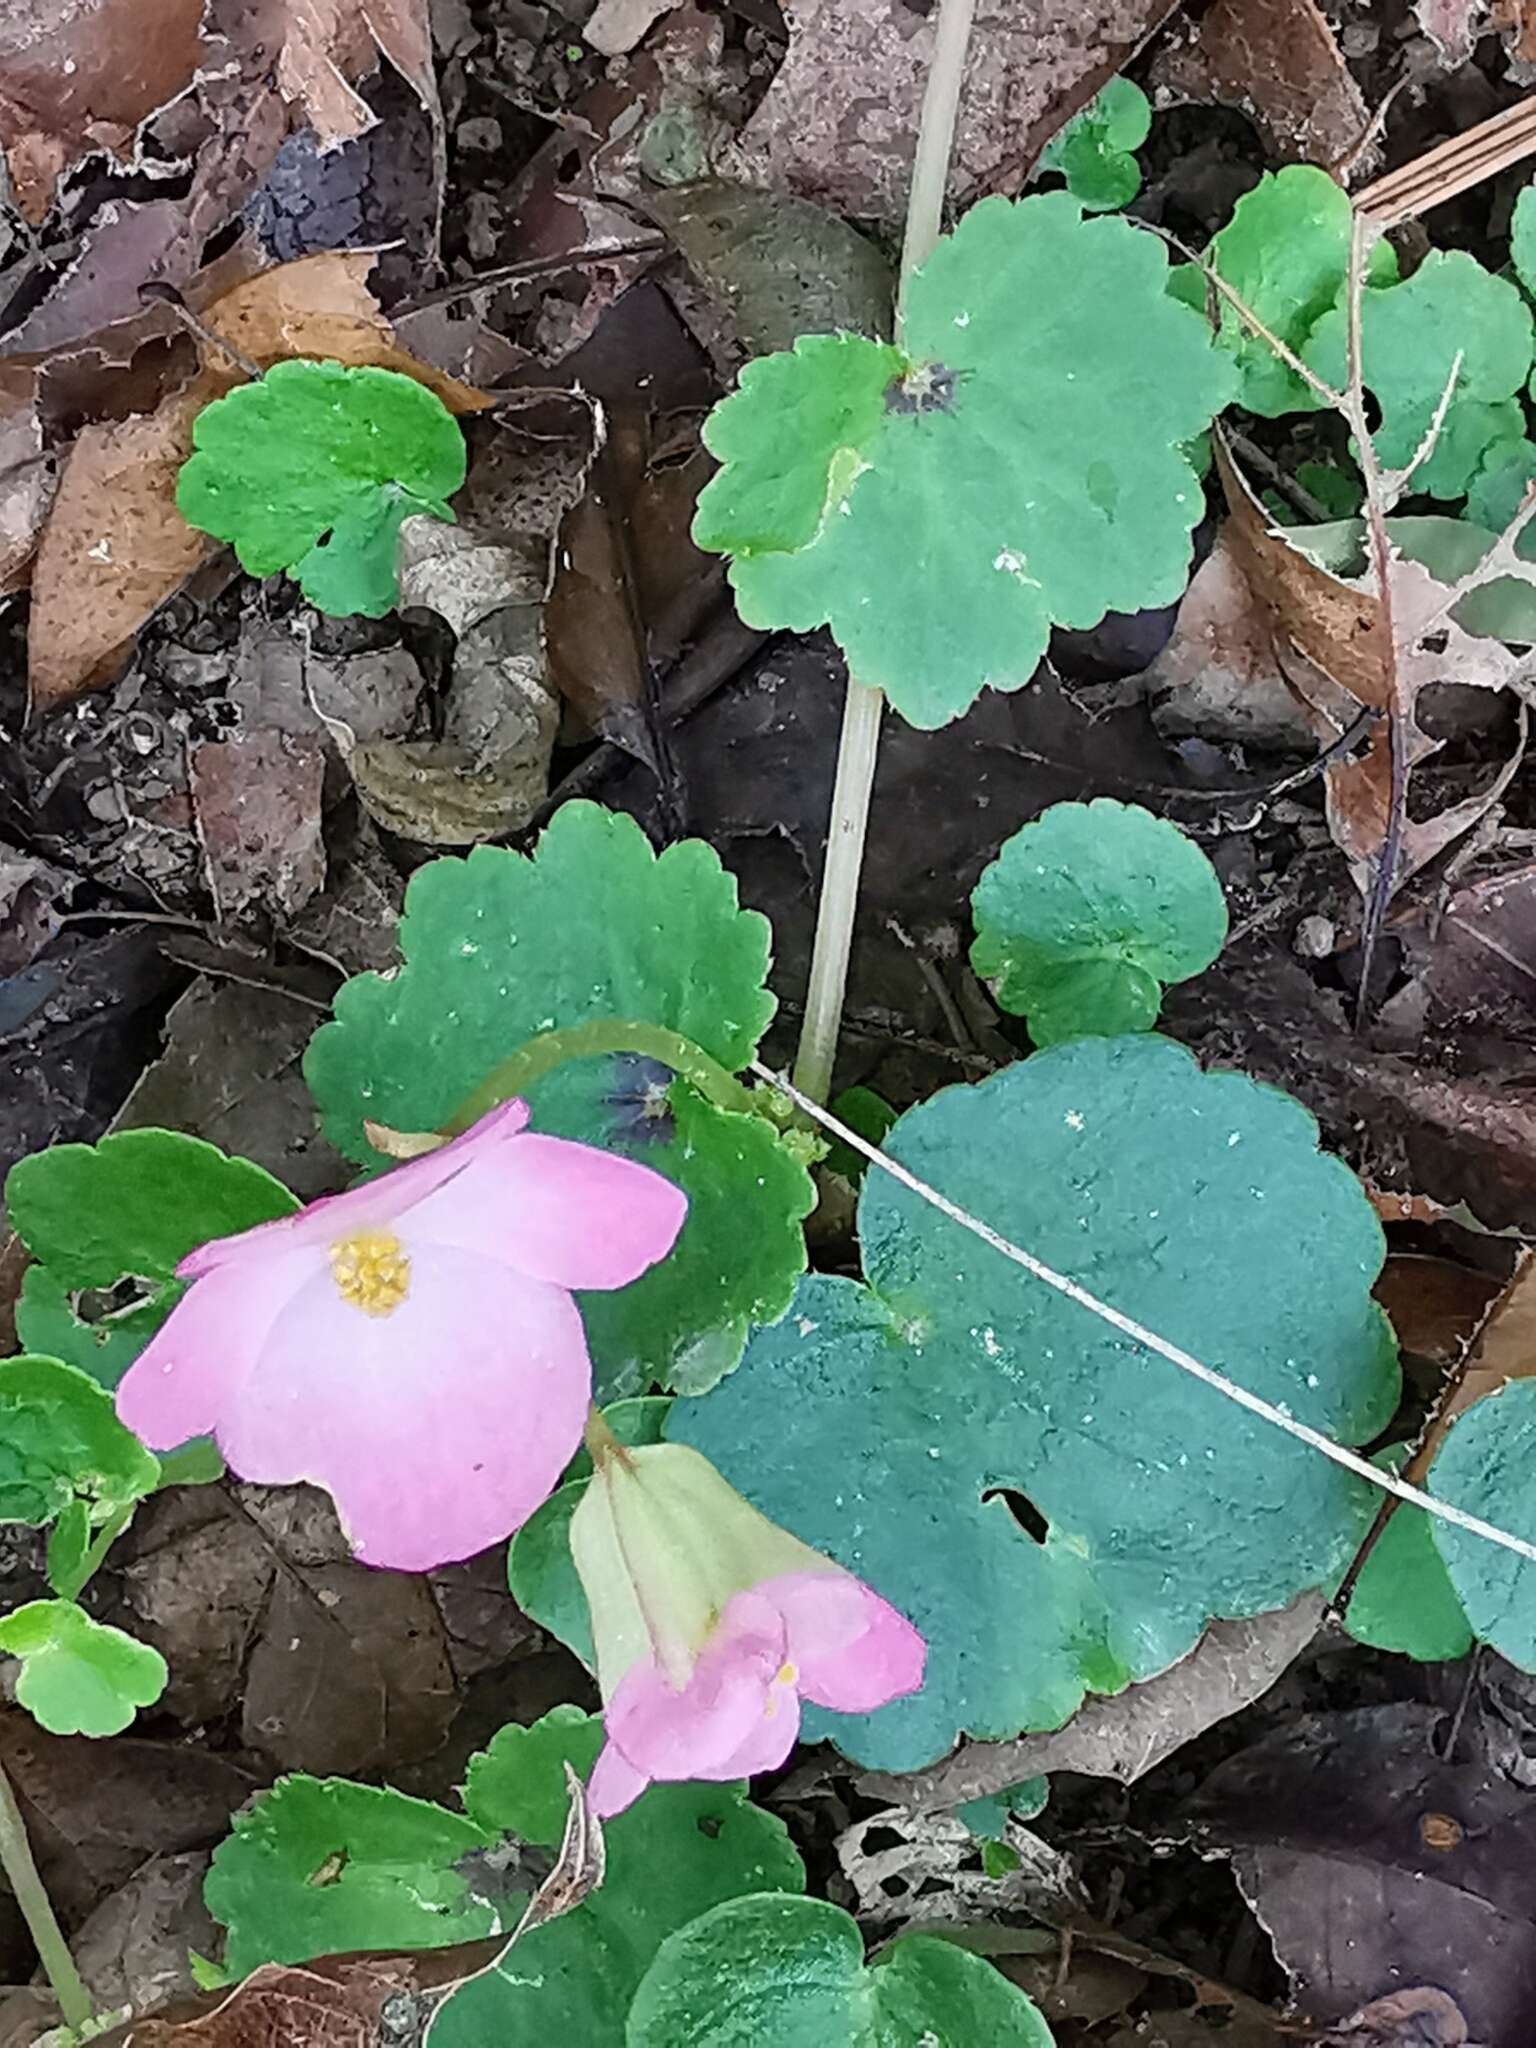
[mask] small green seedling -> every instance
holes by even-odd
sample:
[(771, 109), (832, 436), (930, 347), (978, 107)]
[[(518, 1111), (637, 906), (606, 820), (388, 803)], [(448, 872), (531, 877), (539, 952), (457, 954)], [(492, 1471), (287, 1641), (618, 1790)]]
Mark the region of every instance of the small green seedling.
[(1040, 157), (1040, 169), (1062, 174), (1069, 193), (1089, 211), (1113, 210), (1127, 205), (1141, 188), (1141, 169), (1133, 153), (1147, 139), (1151, 124), (1151, 105), (1145, 93), (1130, 80), (1117, 76), (1053, 138)]
[(20, 1658), (22, 1669), (16, 1685), (16, 1698), (44, 1728), (58, 1735), (110, 1736), (130, 1725), (138, 1709), (158, 1700), (167, 1682), (167, 1666), (158, 1652), (117, 1629), (95, 1621), (70, 1600), (47, 1599), (30, 1602), (0, 1619), (0, 1653)]
[(296, 359), (276, 364), (258, 381), (240, 387), (202, 410), (193, 426), (195, 452), (181, 469), (177, 506), (190, 525), (232, 544), (246, 573), (263, 577), (287, 570), (312, 604), (331, 615), (383, 616), (397, 601), (396, 554), (400, 525), (412, 513), (453, 520), (447, 501), (465, 482), (466, 456), (462, 432), (440, 399), (422, 384), (398, 371)]
[(1220, 883), (1204, 854), (1174, 826), (1141, 808), (1104, 798), (1088, 804), (1060, 803), (1014, 835), (978, 882), (972, 900), (977, 933), (970, 956), (977, 975), (991, 983), (1002, 1008), (1027, 1018), (1031, 1037), (1041, 1047), (1070, 1037), (1150, 1030), (1157, 1020), (1164, 986), (1188, 979), (1210, 966), (1226, 940), (1228, 918)]

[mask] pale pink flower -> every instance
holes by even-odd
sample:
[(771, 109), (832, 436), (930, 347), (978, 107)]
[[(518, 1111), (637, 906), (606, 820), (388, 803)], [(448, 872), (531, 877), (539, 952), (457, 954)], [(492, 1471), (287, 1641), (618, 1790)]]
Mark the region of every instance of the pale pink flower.
[(154, 1449), (212, 1433), (233, 1472), (259, 1484), (311, 1481), (329, 1491), (357, 1555), (369, 1564), (416, 1571), (469, 1556), (515, 1531), (550, 1493), (578, 1444), (590, 1400), (591, 1366), (573, 1289), (613, 1290), (630, 1283), (671, 1249), (687, 1212), (684, 1194), (651, 1169), (587, 1146), (525, 1131), (529, 1110), (517, 1100), (495, 1109), (457, 1139), (356, 1189), (191, 1253), (177, 1270), (194, 1284), (125, 1376), (116, 1394), (119, 1417)]
[(667, 1443), (626, 1449), (597, 1444), (595, 1474), (572, 1519), (569, 1541), (589, 1603), (607, 1740), (588, 1787), (598, 1817), (620, 1813), (653, 1781), (732, 1780), (773, 1768), (786, 1759), (798, 1736), (802, 1699), (841, 1712), (865, 1713), (921, 1687), (926, 1644), (910, 1623), (859, 1579), (762, 1516), (696, 1450)]

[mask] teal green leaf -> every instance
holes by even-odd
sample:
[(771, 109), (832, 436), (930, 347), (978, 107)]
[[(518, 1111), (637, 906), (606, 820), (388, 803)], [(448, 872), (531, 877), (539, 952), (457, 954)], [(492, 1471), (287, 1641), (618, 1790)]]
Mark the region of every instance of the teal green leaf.
[(1525, 186), (1517, 198), (1512, 217), (1510, 247), (1511, 260), (1517, 276), (1528, 294), (1536, 297), (1536, 184)]
[(1128, 204), (1141, 187), (1141, 170), (1132, 152), (1146, 140), (1151, 124), (1151, 105), (1145, 93), (1129, 79), (1116, 77), (1053, 138), (1040, 157), (1040, 169), (1059, 172), (1065, 179), (1068, 192), (1089, 211), (1114, 209)]
[(177, 507), (189, 524), (235, 546), (242, 568), (258, 577), (289, 570), (311, 601), (329, 612), (381, 616), (396, 603), (395, 548), (401, 521), (414, 512), (452, 519), (446, 500), (463, 485), (467, 460), (462, 432), (438, 396), (412, 378), (390, 370), (300, 359), (275, 363), (260, 380), (239, 387), (201, 410), (192, 428), (195, 451), (180, 470)]
[(1157, 1020), (1164, 986), (1192, 978), (1216, 960), (1226, 939), (1229, 918), (1219, 880), (1206, 855), (1173, 825), (1136, 806), (1101, 797), (1086, 804), (1060, 803), (1012, 836), (982, 875), (971, 898), (976, 931), (970, 959), (977, 976), (990, 982), (1003, 1009), (1027, 1017), (1032, 1038), (1041, 1046), (1072, 1036), (1149, 1030)]
[[(1364, 291), (1361, 316), (1364, 381), (1379, 403), (1381, 420), (1375, 435), (1378, 457), (1386, 467), (1403, 467), (1414, 459), (1430, 428), (1459, 353), (1461, 359), (1451, 403), (1431, 456), (1413, 474), (1412, 489), (1435, 497), (1456, 498), (1465, 493), (1483, 456), (1496, 441), (1520, 436), (1525, 419), (1517, 397), (1532, 367), (1531, 309), (1513, 284), (1488, 272), (1464, 251), (1433, 251), (1406, 282)], [(1338, 388), (1346, 376), (1346, 314), (1341, 306), (1322, 317), (1302, 353), (1311, 368)]]
[[(782, 1323), (755, 1335), (739, 1370), (704, 1398), (674, 1403), (666, 1435), (696, 1446), (764, 1513), (864, 1578), (922, 1631), (930, 1647), (923, 1692), (863, 1718), (807, 1713), (806, 1731), (881, 1769), (917, 1769), (947, 1752), (961, 1729), (988, 1740), (1060, 1725), (1085, 1696), (1157, 1674), (1190, 1650), (1211, 1618), (1258, 1615), (1335, 1580), (1357, 1548), (1375, 1504), (1364, 1484), (1114, 1331), (882, 1175), (869, 1176), (858, 1219), (868, 1283), (812, 1275)], [(1146, 1034), (1059, 1044), (973, 1087), (949, 1088), (901, 1118), (886, 1149), (940, 1192), (1124, 1312), (1343, 1444), (1370, 1440), (1394, 1413), (1399, 1382), (1389, 1330), (1369, 1291), (1383, 1259), (1382, 1229), (1355, 1178), (1318, 1148), (1317, 1124), (1295, 1100), (1235, 1073), (1203, 1073), (1183, 1048)], [(1013, 1518), (1003, 1489), (1029, 1500), (1048, 1531), (1039, 1543)]]
[(208, 1910), (227, 1930), (224, 1965), (231, 1978), (241, 1978), (264, 1962), (297, 1963), (313, 1957), (356, 1950), (433, 1948), (498, 1932), (498, 1913), (474, 1894), (457, 1864), (490, 1846), (490, 1838), (472, 1821), (396, 1790), (297, 1774), (283, 1778), (234, 1819), (231, 1833), (215, 1852), (203, 1891)]
[[(1536, 1379), (1515, 1379), (1472, 1405), (1453, 1422), (1428, 1474), (1427, 1489), (1436, 1496), (1528, 1542), (1536, 1542), (1536, 1491), (1530, 1480), (1536, 1465)], [(1536, 1670), (1536, 1565), (1466, 1530), (1435, 1517), (1431, 1535), (1474, 1635), (1526, 1671)]]
[[(509, 1588), (522, 1611), (568, 1647), (591, 1671), (595, 1665), (587, 1601), (575, 1568), (569, 1541), (570, 1521), (590, 1479), (590, 1460), (583, 1450), (568, 1469), (564, 1482), (515, 1534), (508, 1555)], [(635, 1445), (661, 1442), (670, 1400), (651, 1398), (619, 1401), (602, 1410), (605, 1420), (620, 1444)]]
[(589, 1775), (604, 1741), (601, 1719), (572, 1704), (555, 1706), (534, 1725), (509, 1724), (498, 1731), (486, 1749), (470, 1757), (463, 1794), (465, 1808), (473, 1820), (492, 1835), (511, 1834), (530, 1844), (554, 1847), (561, 1841), (570, 1805), (563, 1767), (568, 1761), (584, 1781)]
[[(1485, 453), (1469, 487), (1466, 509), (1467, 521), (1501, 535), (1515, 519), (1528, 488), (1536, 478), (1536, 444), (1521, 436), (1495, 442)], [(1536, 538), (1528, 526), (1517, 543), (1517, 551), (1528, 558), (1536, 547)]]
[(47, 1357), (22, 1356), (0, 1361), (0, 1520), (43, 1526), (78, 1498), (85, 1502), (96, 1524), (154, 1490), (161, 1474), (158, 1461), (118, 1420), (110, 1398), (85, 1372)]
[(1230, 397), (1234, 376), (1199, 317), (1169, 298), (1163, 245), (1118, 217), (1091, 218), (1064, 192), (1013, 202), (994, 197), (974, 206), (908, 286), (905, 321), (906, 369), (889, 380), (878, 419), (860, 443), (822, 451), (816, 479), (796, 482), (796, 505), (836, 506), (807, 543), (771, 546), (770, 520), (733, 518), (734, 508), (771, 493), (786, 464), (786, 421), (771, 397), (793, 383), (799, 408), (812, 404), (806, 385), (839, 357), (798, 349), (799, 369), (752, 375), (712, 415), (709, 443), (730, 458), (701, 496), (695, 532), (701, 543), (734, 555), (731, 576), (744, 620), (805, 631), (829, 622), (857, 675), (884, 688), (909, 723), (934, 728), (962, 714), (985, 686), (1016, 690), (1033, 676), (1053, 623), (1089, 627), (1111, 609), (1130, 611), (1174, 600), (1187, 580), (1190, 532), (1205, 502), (1185, 449)]
[[(840, 1093), (829, 1105), (832, 1114), (870, 1144), (879, 1147), (897, 1119), (898, 1112), (871, 1088), (856, 1085)], [(826, 1166), (856, 1186), (862, 1181), (869, 1163), (863, 1155), (841, 1139), (833, 1141), (827, 1155)]]
[(114, 1389), (167, 1314), (183, 1289), (175, 1283), (164, 1284), (153, 1298), (89, 1322), (76, 1311), (70, 1291), (49, 1266), (34, 1264), (27, 1268), (15, 1312), (18, 1339), (28, 1352), (58, 1358), (86, 1373), (108, 1392)]
[[(1266, 175), (1236, 203), (1230, 222), (1214, 237), (1205, 254), (1208, 263), (1262, 325), (1294, 354), (1300, 354), (1311, 332), (1344, 292), (1353, 219), (1347, 193), (1326, 171), (1310, 165), (1292, 165)], [(1223, 347), (1233, 353), (1241, 379), (1237, 401), (1248, 411), (1266, 417), (1317, 409), (1324, 403), (1242, 319), (1234, 305), (1212, 288)], [(1190, 263), (1173, 271), (1171, 289), (1186, 303), (1198, 308), (1206, 306), (1208, 286), (1199, 266)], [(1372, 283), (1390, 283), (1396, 276), (1396, 260), (1390, 244), (1382, 238), (1371, 253), (1368, 275)]]
[(1051, 2033), (1029, 1998), (982, 1958), (932, 1936), (911, 1935), (889, 1945), (866, 1967), (859, 1925), (843, 1910), (822, 1900), (750, 1897), (723, 1904), (670, 1936), (647, 1971), (630, 2013), (624, 2048), (743, 2048), (765, 2042), (776, 2048), (1051, 2048)]
[[(1474, 1636), (1433, 1537), (1430, 1515), (1410, 1504), (1399, 1501), (1365, 1561), (1342, 1619), (1349, 1634), (1362, 1643), (1424, 1662), (1457, 1660), (1472, 1648)], [(1372, 1462), (1392, 1473), (1400, 1470), (1408, 1457), (1408, 1445), (1395, 1445), (1376, 1455)]]
[[(305, 1072), (334, 1144), (358, 1161), (375, 1159), (362, 1130), (365, 1117), (405, 1131), (435, 1129), (528, 1038), (611, 1016), (668, 1027), (734, 1073), (750, 1060), (775, 1008), (765, 985), (771, 933), (764, 917), (739, 907), (735, 882), (704, 843), (686, 840), (657, 856), (632, 818), (576, 802), (558, 812), (531, 858), (491, 847), (423, 867), (411, 881), (399, 934), (404, 964), (393, 978), (364, 974), (345, 985), (308, 1051)], [(653, 1379), (701, 1389), (736, 1362), (750, 1325), (783, 1313), (805, 1261), (801, 1221), (815, 1201), (805, 1168), (762, 1118), (721, 1109), (653, 1063), (624, 1056), (568, 1062), (527, 1089), (535, 1127), (626, 1154), (676, 1181), (690, 1196), (690, 1213), (671, 1257), (624, 1291), (580, 1297), (602, 1398), (639, 1389)]]
[(955, 1814), (976, 1836), (991, 1841), (1002, 1841), (1010, 1816), (1027, 1822), (1044, 1811), (1049, 1799), (1049, 1782), (1046, 1776), (1034, 1776), (997, 1794), (965, 1802), (955, 1808)]
[[(857, 473), (860, 453), (882, 426), (888, 389), (903, 371), (903, 358), (895, 348), (850, 334), (804, 336), (789, 350), (748, 362), (739, 379), (740, 404), (718, 406), (705, 425), (705, 445), (723, 468), (701, 499), (693, 536), (699, 546), (716, 551), (745, 553), (801, 548), (816, 539), (825, 521), (836, 513)], [(759, 419), (768, 413), (780, 422), (774, 460), (761, 460)]]
[(5, 1202), (14, 1228), (35, 1258), (48, 1268), (54, 1282), (67, 1289), (107, 1288), (126, 1275), (163, 1281), (171, 1279), (180, 1260), (202, 1244), (293, 1212), (299, 1205), (294, 1196), (261, 1167), (195, 1138), (167, 1130), (143, 1129), (108, 1136), (95, 1145), (61, 1144), (18, 1161), (5, 1182)]
[[(488, 1971), (459, 1988), (440, 2009), (428, 2032), (428, 2048), (483, 2048), (487, 2042), (560, 2041), (586, 2048), (624, 2048), (626, 2015), (640, 1979), (666, 1936), (721, 1902), (749, 1893), (798, 1893), (804, 1886), (804, 1869), (781, 1822), (748, 1802), (741, 1784), (652, 1785), (631, 1808), (606, 1823), (607, 1870), (603, 1885), (566, 1916), (522, 1936)], [(538, 1826), (542, 1840), (552, 1840), (549, 1784), (562, 1752), (582, 1774), (589, 1770), (601, 1736), (598, 1721), (562, 1709), (525, 1733), (536, 1739), (497, 1759), (496, 1811), (520, 1811)], [(529, 1787), (520, 1795), (511, 1788), (506, 1766), (519, 1762), (529, 1770)]]
[(0, 1653), (22, 1659), (15, 1697), (43, 1728), (54, 1734), (102, 1737), (117, 1734), (130, 1725), (138, 1709), (154, 1704), (165, 1688), (168, 1672), (160, 1653), (123, 1632), (95, 1621), (72, 1602), (58, 1599), (30, 1602), (0, 1619)]

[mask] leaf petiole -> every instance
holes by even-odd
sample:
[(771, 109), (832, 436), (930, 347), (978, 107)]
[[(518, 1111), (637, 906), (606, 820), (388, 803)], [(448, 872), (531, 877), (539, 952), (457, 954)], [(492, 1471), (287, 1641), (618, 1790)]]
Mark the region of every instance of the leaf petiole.
[(489, 1111), (523, 1092), (541, 1077), (570, 1060), (626, 1052), (655, 1060), (689, 1083), (714, 1106), (735, 1113), (753, 1113), (757, 1107), (752, 1091), (687, 1037), (664, 1026), (624, 1018), (601, 1018), (533, 1036), (504, 1061), (468, 1096), (442, 1128), (449, 1136), (467, 1129)]
[(60, 1927), (34, 1859), (8, 1773), (0, 1765), (0, 1865), (29, 1930), (41, 1964), (56, 1997), (65, 2024), (74, 2034), (83, 2031), (93, 2019), (93, 2003)]

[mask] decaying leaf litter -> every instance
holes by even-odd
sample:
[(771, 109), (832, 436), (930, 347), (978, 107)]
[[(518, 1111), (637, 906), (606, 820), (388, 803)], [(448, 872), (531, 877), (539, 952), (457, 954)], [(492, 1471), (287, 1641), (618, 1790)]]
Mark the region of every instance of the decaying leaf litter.
[[(888, 331), (895, 246), (932, 26), (901, 0), (724, 5), (390, 4), (150, 9), (118, 4), (0, 11), (0, 133), (9, 173), (0, 342), (0, 577), (7, 592), (0, 870), (5, 1165), (49, 1142), (169, 1123), (258, 1158), (305, 1197), (341, 1185), (351, 1169), (315, 1129), (298, 1062), (343, 975), (391, 963), (405, 878), (434, 852), (529, 839), (568, 794), (631, 812), (655, 839), (707, 838), (774, 926), (782, 1055), (804, 990), (835, 750), (841, 663), (826, 637), (754, 630), (690, 535), (704, 413), (749, 355), (819, 330)], [(1462, 607), (1534, 598), (1515, 534), (1494, 566), (1400, 544), (1389, 646), (1358, 523), (1320, 560), (1282, 539), (1330, 429), (1267, 432), (1263, 415), (1219, 451), (1194, 581), (1182, 605), (1057, 635), (1037, 680), (931, 733), (892, 723), (880, 768), (841, 1074), (901, 1106), (1007, 1062), (1024, 1036), (967, 965), (969, 891), (1016, 828), (1064, 798), (1140, 804), (1179, 825), (1216, 863), (1232, 928), (1215, 966), (1166, 990), (1162, 1027), (1212, 1064), (1277, 1081), (1313, 1110), (1390, 1222), (1386, 1292), (1407, 1358), (1411, 1402), (1386, 1442), (1530, 1369), (1517, 1336), (1530, 1283), (1518, 1240), (1535, 1229), (1536, 820), (1525, 794), (1526, 666)], [(1417, 1665), (1361, 1646), (1309, 1597), (1253, 1622), (1221, 1624), (1162, 1675), (1085, 1706), (1058, 1732), (970, 1746), (916, 1778), (809, 1750), (767, 1796), (873, 1939), (936, 1922), (1033, 1992), (1063, 2042), (1520, 2042), (1536, 2009), (1523, 1843), (1536, 1689), (1491, 1649)], [(5, 1710), (0, 1750), (84, 1969), (106, 2007), (183, 2005), (122, 2038), (371, 2042), (385, 2006), (482, 1967), (470, 1952), (275, 1970), (198, 2002), (188, 1956), (216, 1940), (201, 1884), (234, 1811), (282, 1770), (369, 1778), (442, 1801), (491, 1732), (581, 1692), (571, 1656), (511, 1602), (498, 1556), (414, 1581), (354, 1564), (319, 1496), (226, 1485), (157, 1495), (98, 1582), (102, 1610), (163, 1650), (176, 1681), (152, 1719), (88, 1748)], [(1503, 262), (1522, 165), (1527, 25), (1516, 8), (1109, 4), (1093, 9), (980, 6), (951, 197), (1021, 193), (1046, 142), (1115, 75), (1141, 79), (1159, 107), (1135, 216), (1199, 248), (1266, 171), (1311, 161), (1366, 189), (1488, 121), (1477, 181), (1394, 229), (1405, 271), (1433, 246)], [(455, 528), (406, 536), (400, 608), (382, 619), (327, 619), (281, 578), (258, 584), (175, 513), (174, 482), (199, 408), (256, 369), (307, 356), (390, 367), (435, 389), (466, 422), (471, 462)], [(2, 1270), (33, 1317), (98, 1314), (12, 1249)], [(44, 1590), (41, 1547), (7, 1529), (8, 1607)], [(857, 1271), (847, 1223), (826, 1200), (812, 1224), (818, 1266)], [(50, 2023), (46, 1999), (18, 1988), (0, 2026), (18, 2044)], [(24, 1987), (33, 1958), (8, 1911), (3, 1975)], [(991, 1839), (952, 1818), (977, 1799), (996, 1802)], [(1049, 1772), (1049, 1806), (1004, 1796)]]

